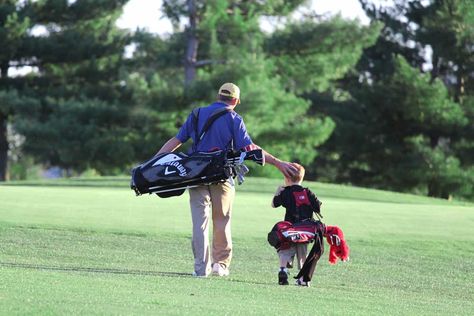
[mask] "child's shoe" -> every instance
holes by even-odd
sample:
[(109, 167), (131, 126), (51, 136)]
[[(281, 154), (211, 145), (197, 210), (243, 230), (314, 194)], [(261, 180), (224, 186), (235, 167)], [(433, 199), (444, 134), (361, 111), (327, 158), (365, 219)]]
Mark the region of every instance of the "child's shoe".
[(304, 282), (302, 277), (296, 280), (296, 284), (297, 286), (310, 287), (310, 283), (312, 282), (308, 281)]
[(281, 267), (279, 272), (278, 275), (278, 280), (279, 285), (289, 285), (288, 278), (288, 271), (285, 267)]

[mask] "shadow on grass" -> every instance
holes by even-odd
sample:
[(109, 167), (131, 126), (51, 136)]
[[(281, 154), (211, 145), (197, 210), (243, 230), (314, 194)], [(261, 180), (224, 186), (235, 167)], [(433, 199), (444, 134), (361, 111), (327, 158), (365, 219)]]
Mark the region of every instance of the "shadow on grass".
[(130, 183), (113, 182), (113, 183), (105, 181), (103, 182), (94, 183), (90, 182), (68, 182), (70, 183), (64, 182), (27, 182), (19, 183), (21, 182), (15, 183), (4, 183), (0, 184), (0, 186), (23, 187), (74, 187), (107, 188), (118, 188), (122, 189), (125, 188), (130, 189)]
[(103, 273), (110, 274), (140, 275), (151, 276), (187, 276), (191, 277), (192, 275), (188, 273), (172, 272), (152, 271), (134, 270), (124, 269), (102, 268), (76, 267), (60, 267), (50, 266), (31, 264), (15, 263), (5, 262), (0, 262), (0, 266), (14, 268), (18, 268), (36, 270), (62, 271), (71, 272)]
[[(76, 267), (62, 267), (41, 265), (31, 264), (17, 263), (5, 262), (0, 262), (0, 267), (15, 268), (35, 270), (55, 271), (64, 272), (76, 272), (97, 273), (112, 274), (131, 275), (154, 276), (177, 277), (190, 277), (194, 278), (191, 273), (173, 272), (151, 271), (124, 269), (102, 268)], [(262, 285), (270, 285), (270, 283), (259, 282), (244, 280), (239, 280), (235, 279), (225, 278), (227, 281), (241, 283), (248, 283)]]

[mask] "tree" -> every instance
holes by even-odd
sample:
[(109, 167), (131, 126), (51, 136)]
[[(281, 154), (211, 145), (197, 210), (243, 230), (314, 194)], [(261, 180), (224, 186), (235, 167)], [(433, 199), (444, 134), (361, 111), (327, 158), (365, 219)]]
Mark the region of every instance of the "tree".
[[(399, 0), (389, 7), (377, 6), (367, 1), (360, 1), (368, 15), (384, 25), (376, 44), (366, 49), (358, 64), (356, 73), (350, 73), (340, 83), (351, 92), (351, 98), (344, 102), (336, 102), (330, 112), (339, 128), (323, 149), (328, 160), (318, 162), (337, 166), (328, 177), (336, 177), (339, 181), (406, 191), (424, 192), (429, 195), (447, 198), (453, 194), (473, 196), (466, 187), (472, 187), (469, 172), (472, 179), (472, 160), (468, 154), (472, 149), (472, 111), (468, 102), (469, 96), (466, 72), (472, 73), (472, 55), (468, 52), (472, 44), (472, 20), (468, 8), (473, 4), (465, 1), (409, 1)], [(429, 50), (433, 50), (433, 64), (430, 70)]]
[[(474, 9), (473, 1), (434, 0), (429, 2), (419, 1), (396, 1), (394, 8), (378, 8), (363, 1), (367, 12), (375, 18), (385, 23), (385, 38), (400, 48), (410, 48), (416, 58), (405, 55), (412, 65), (423, 71), (429, 71), (431, 75), (431, 80), (441, 79), (455, 102), (463, 109), (465, 120), (473, 122), (472, 109), (469, 100), (473, 94), (473, 79), (474, 61), (471, 48), (474, 44), (474, 17), (472, 13)], [(468, 174), (473, 165), (471, 157), (474, 152), (474, 136), (472, 124), (466, 124), (454, 130), (448, 137), (448, 143), (445, 138), (433, 133), (429, 135), (432, 150), (439, 146), (449, 146), (451, 152), (460, 161), (460, 168), (464, 170), (464, 174)], [(442, 184), (433, 182), (428, 187), (438, 187)], [(470, 194), (463, 193), (464, 196), (474, 196), (472, 189)], [(464, 181), (465, 185), (472, 187), (468, 181)], [(430, 57), (429, 51), (433, 51)]]
[[(356, 86), (351, 92), (356, 101), (355, 106), (362, 108), (357, 112), (365, 116), (358, 118), (360, 123), (357, 129), (362, 139), (354, 143), (357, 147), (355, 151), (351, 151), (344, 157), (348, 168), (352, 172), (351, 179), (354, 183), (365, 185), (378, 184), (402, 191), (419, 188), (423, 191), (423, 185), (427, 185), (428, 195), (448, 198), (453, 186), (459, 186), (462, 182), (459, 162), (449, 147), (448, 137), (455, 129), (466, 125), (467, 121), (460, 106), (451, 100), (445, 87), (439, 80), (432, 82), (430, 76), (412, 68), (402, 57), (397, 57), (394, 64), (394, 73), (380, 81)], [(432, 147), (430, 135), (443, 140)], [(448, 171), (443, 165), (447, 161), (453, 161), (453, 165)], [(440, 179), (447, 180), (441, 183)]]
[[(214, 60), (202, 59), (198, 59), (198, 51), (201, 43), (207, 32), (215, 41), (218, 35), (216, 31), (219, 23), (223, 36), (228, 33), (233, 35), (224, 41), (231, 45), (230, 39), (235, 39), (241, 36), (258, 33), (258, 18), (264, 15), (286, 16), (307, 0), (296, 0), (286, 1), (276, 0), (259, 2), (245, 1), (236, 1), (220, 0), (211, 2), (199, 0), (165, 0), (163, 3), (163, 9), (166, 15), (175, 25), (179, 25), (182, 19), (187, 18), (188, 22), (185, 30), (186, 42), (186, 50), (184, 66), (185, 70), (185, 86), (188, 87), (194, 81), (196, 74), (196, 69), (207, 64), (217, 62)], [(245, 29), (250, 32), (244, 33)]]
[(275, 62), (278, 73), (284, 81), (286, 89), (302, 95), (313, 91), (324, 92), (338, 89), (337, 81), (343, 78), (345, 74), (353, 68), (360, 58), (364, 49), (374, 43), (380, 30), (380, 25), (376, 24), (370, 27), (363, 26), (357, 21), (346, 20), (337, 16), (329, 19), (313, 18), (306, 18), (299, 22), (291, 23), (284, 28), (273, 33), (266, 41), (265, 50)]
[[(2, 43), (2, 48), (0, 51), (0, 82), (3, 83), (8, 80), (8, 72), (11, 60), (15, 55), (19, 48), (19, 43), (25, 35), (30, 24), (29, 18), (20, 16), (16, 6), (16, 1), (3, 1), (0, 5), (0, 43)], [(0, 85), (0, 96), (1, 100), (0, 105), (0, 181), (4, 181), (7, 177), (8, 143), (7, 126), (13, 113), (13, 109), (12, 105), (15, 91), (9, 91)]]
[[(114, 149), (114, 142), (125, 143), (126, 132), (122, 131), (114, 136), (118, 124), (125, 128), (123, 119), (115, 123), (111, 120), (115, 113), (121, 112), (125, 115), (127, 108), (122, 105), (125, 97), (120, 81), (120, 71), (123, 61), (124, 47), (129, 42), (126, 33), (116, 28), (115, 23), (126, 0), (113, 0), (93, 1), (89, 0), (63, 1), (44, 0), (42, 1), (8, 1), (0, 6), (0, 37), (6, 38), (9, 49), (0, 55), (0, 64), (2, 69), (0, 81), (0, 90), (8, 93), (16, 91), (20, 99), (34, 99), (38, 101), (32, 109), (25, 104), (17, 104), (13, 107), (3, 105), (4, 109), (9, 109), (8, 116), (10, 120), (14, 119), (15, 130), (25, 136), (24, 150), (35, 157), (38, 162), (57, 165), (66, 168), (75, 168), (79, 171), (87, 167), (107, 168), (112, 153), (104, 154), (104, 148), (100, 151), (90, 149), (94, 143), (107, 144), (106, 148)], [(8, 68), (24, 66), (34, 67), (35, 71), (26, 76), (8, 77)], [(131, 160), (131, 153), (113, 161), (116, 166), (123, 165)], [(84, 138), (82, 132), (92, 127), (96, 130), (102, 130), (102, 133), (87, 134), (91, 138)], [(71, 116), (79, 113), (89, 117), (82, 120), (76, 120)], [(100, 120), (91, 116), (101, 112), (109, 113)], [(90, 150), (89, 155), (76, 155), (79, 150)], [(39, 27), (45, 31), (39, 35), (32, 31)], [(104, 129), (111, 129), (111, 133), (105, 133)], [(58, 137), (47, 138), (53, 134)], [(74, 129), (79, 132), (71, 133)]]
[[(146, 50), (158, 49), (160, 53), (156, 55), (154, 64), (160, 69), (154, 75), (147, 75), (146, 71), (134, 74), (134, 89), (141, 92), (132, 94), (138, 98), (145, 96), (149, 99), (141, 103), (159, 112), (155, 116), (156, 120), (162, 122), (161, 126), (174, 115), (174, 120), (170, 123), (167, 133), (175, 133), (191, 108), (204, 105), (214, 100), (217, 89), (224, 81), (236, 82), (242, 88), (242, 103), (238, 111), (243, 114), (255, 141), (271, 151), (278, 150), (279, 155), (289, 158), (295, 156), (295, 148), (279, 145), (272, 146), (276, 136), (270, 137), (270, 131), (286, 139), (293, 137), (285, 133), (285, 128), (294, 121), (307, 121), (306, 128), (315, 124), (305, 119), (304, 114), (309, 107), (308, 103), (283, 88), (279, 77), (274, 75), (274, 67), (272, 63), (265, 60), (265, 55), (261, 48), (263, 41), (263, 34), (259, 27), (258, 18), (264, 13), (286, 14), (303, 1), (291, 1), (284, 4), (280, 1), (270, 1), (265, 4), (235, 1), (216, 1), (212, 2), (190, 1), (164, 1), (165, 13), (177, 23), (188, 16), (198, 24), (193, 22), (182, 32), (175, 32), (166, 42), (156, 38), (155, 45), (142, 37), (143, 42), (139, 42), (136, 57), (150, 59), (151, 54)], [(294, 143), (299, 148), (307, 148), (308, 135)], [(162, 64), (159, 60), (167, 60), (167, 64)], [(177, 57), (175, 52), (181, 52), (181, 56)], [(173, 102), (171, 107), (165, 100)], [(312, 155), (310, 151), (304, 158)], [(160, 94), (160, 100), (154, 97)], [(191, 55), (189, 47), (193, 47)]]
[(425, 7), (418, 5), (411, 15), (421, 27), (415, 34), (415, 40), (424, 45), (432, 48), (432, 67), (431, 74), (433, 79), (440, 78), (448, 88), (455, 101), (462, 107), (466, 120), (470, 123), (459, 129), (450, 137), (450, 145), (459, 162), (459, 166), (463, 171), (464, 184), (458, 191), (464, 196), (474, 198), (474, 123), (474, 58), (473, 54), (474, 40), (474, 2), (465, 0), (457, 1), (448, 0), (442, 1), (437, 0)]
[[(242, 102), (238, 110), (244, 117), (254, 142), (284, 159), (296, 160), (309, 165), (317, 154), (316, 147), (323, 143), (333, 131), (334, 125), (332, 119), (311, 110), (312, 104), (305, 98), (305, 93), (315, 89), (328, 90), (338, 78), (354, 65), (363, 50), (376, 35), (378, 31), (358, 26), (356, 22), (307, 20), (302, 24), (289, 24), (285, 30), (267, 35), (260, 29), (259, 19), (263, 16), (287, 16), (305, 1), (271, 1), (261, 2), (220, 0), (211, 2), (195, 1), (164, 1), (164, 13), (178, 25), (188, 16), (195, 21), (182, 32), (175, 32), (168, 39), (153, 38), (141, 34), (135, 56), (137, 62), (155, 66), (157, 70), (153, 75), (144, 67), (133, 75), (134, 96), (147, 108), (153, 109), (153, 116), (163, 129), (159, 132), (155, 129), (156, 138), (173, 135), (191, 108), (204, 105), (214, 100), (217, 89), (222, 82), (231, 81), (240, 85), (242, 93)], [(354, 26), (361, 37), (357, 43), (351, 45), (345, 37), (336, 35), (341, 31), (352, 31)], [(310, 62), (303, 73), (291, 70), (296, 61), (303, 63)], [(299, 36), (293, 45), (294, 51), (287, 48), (287, 38)], [(305, 36), (315, 33), (328, 38), (322, 45), (319, 37), (313, 34), (310, 41)], [(307, 80), (307, 85), (296, 88), (292, 82)], [(336, 38), (332, 41), (327, 32)], [(191, 55), (188, 47), (194, 47)], [(266, 168), (264, 173), (273, 172)]]

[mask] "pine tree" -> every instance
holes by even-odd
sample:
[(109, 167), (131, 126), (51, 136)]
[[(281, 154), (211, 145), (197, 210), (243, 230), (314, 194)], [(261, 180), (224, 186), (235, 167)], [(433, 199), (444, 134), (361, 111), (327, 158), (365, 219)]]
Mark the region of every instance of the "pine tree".
[[(341, 83), (351, 91), (352, 98), (344, 102), (336, 102), (330, 112), (338, 127), (334, 135), (323, 149), (328, 159), (319, 163), (337, 165), (336, 169), (325, 175), (339, 181), (407, 191), (413, 190), (435, 196), (447, 198), (452, 195), (472, 197), (472, 152), (472, 106), (470, 100), (472, 82), (472, 35), (472, 1), (407, 1), (401, 0), (388, 7), (377, 6), (367, 1), (361, 1), (368, 15), (374, 19), (383, 22), (383, 28), (375, 45), (365, 50), (357, 68), (358, 72), (346, 77)], [(427, 53), (433, 49), (431, 70)]]
[(26, 35), (27, 31), (30, 26), (30, 21), (28, 17), (24, 17), (21, 10), (16, 9), (17, 1), (3, 1), (0, 5), (0, 43), (2, 47), (0, 51), (0, 142), (0, 181), (4, 181), (7, 177), (7, 165), (9, 144), (8, 143), (7, 127), (14, 112), (13, 104), (15, 103), (16, 94), (13, 89), (8, 88), (8, 75), (10, 64), (17, 54), (22, 40)]
[[(9, 93), (15, 90), (20, 100), (36, 100), (35, 106), (30, 106), (29, 102), (19, 102), (14, 106), (4, 107), (10, 109), (9, 116), (17, 132), (25, 136), (24, 151), (34, 156), (38, 162), (55, 165), (68, 169), (82, 170), (89, 167), (106, 170), (112, 165), (123, 165), (131, 160), (133, 155), (130, 149), (123, 148), (117, 152), (118, 143), (122, 143), (128, 132), (125, 125), (127, 108), (121, 105), (124, 97), (123, 88), (120, 83), (119, 73), (123, 60), (124, 47), (129, 41), (126, 34), (114, 25), (126, 0), (112, 0), (94, 1), (88, 0), (66, 1), (41, 0), (43, 1), (13, 1), (0, 5), (0, 35), (8, 41), (8, 51), (0, 56), (0, 63), (2, 67), (2, 77), (0, 81), (0, 90)], [(10, 67), (32, 66), (36, 71), (25, 76), (10, 78), (6, 75)], [(41, 28), (45, 31), (39, 35), (34, 32), (35, 28)]]
[[(349, 139), (350, 143), (357, 144), (353, 151), (349, 151), (345, 158), (347, 167), (352, 171), (351, 180), (361, 185), (372, 185), (376, 183), (401, 191), (418, 188), (423, 191), (426, 184), (429, 195), (447, 198), (452, 190), (461, 185), (462, 179), (458, 160), (450, 149), (448, 136), (455, 130), (467, 124), (462, 108), (449, 97), (448, 92), (440, 80), (432, 82), (429, 74), (421, 74), (417, 69), (413, 69), (401, 56), (394, 61), (394, 73), (383, 80), (355, 87), (352, 93), (363, 117), (358, 117), (360, 123), (357, 129), (361, 136), (357, 142)], [(443, 140), (433, 147), (431, 135)], [(437, 183), (437, 187), (433, 186), (429, 183)], [(355, 131), (345, 131), (353, 134)]]
[[(283, 159), (300, 161), (305, 164), (311, 163), (317, 154), (316, 147), (324, 142), (333, 131), (334, 125), (332, 119), (311, 110), (312, 105), (305, 97), (305, 93), (317, 89), (326, 90), (356, 62), (364, 46), (369, 45), (371, 39), (375, 37), (376, 31), (371, 31), (355, 44), (358, 48), (354, 50), (347, 39), (337, 35), (340, 27), (350, 31), (356, 23), (332, 22), (308, 21), (304, 24), (290, 26), (284, 31), (266, 35), (260, 28), (259, 20), (263, 15), (286, 17), (305, 1), (267, 1), (263, 2), (218, 0), (210, 2), (193, 1), (196, 25), (191, 24), (182, 32), (176, 32), (166, 39), (153, 39), (143, 35), (135, 56), (148, 64), (156, 65), (157, 71), (151, 75), (145, 68), (133, 75), (136, 100), (154, 111), (155, 122), (161, 127), (161, 131), (155, 130), (154, 136), (163, 140), (172, 135), (192, 108), (205, 105), (215, 100), (217, 88), (224, 82), (230, 81), (240, 85), (242, 102), (236, 110), (243, 116), (254, 142)], [(189, 9), (189, 1), (164, 1), (165, 14), (178, 25), (194, 11)], [(313, 31), (322, 36), (331, 31), (335, 38), (324, 43), (315, 35), (309, 40), (303, 36), (306, 27), (311, 27), (305, 35), (310, 35)], [(302, 35), (293, 44), (294, 52), (286, 46), (286, 39)], [(296, 62), (307, 63), (303, 73), (292, 69)], [(296, 89), (292, 82), (305, 82)], [(273, 172), (272, 168), (264, 168), (264, 173)], [(368, 28), (359, 28), (362, 35)], [(194, 47), (190, 53), (189, 47)]]
[[(415, 35), (415, 40), (425, 46), (430, 46), (433, 50), (431, 75), (433, 79), (440, 78), (448, 88), (455, 101), (461, 106), (468, 124), (457, 130), (449, 137), (450, 147), (459, 162), (459, 168), (463, 171), (460, 178), (464, 180), (458, 194), (469, 197), (474, 198), (474, 60), (473, 49), (474, 43), (474, 2), (465, 0), (451, 1), (442, 1), (438, 0), (425, 7), (419, 4), (411, 10), (410, 15), (420, 26)], [(436, 191), (440, 184), (432, 180), (431, 184)], [(443, 142), (443, 139), (438, 139), (438, 142)]]

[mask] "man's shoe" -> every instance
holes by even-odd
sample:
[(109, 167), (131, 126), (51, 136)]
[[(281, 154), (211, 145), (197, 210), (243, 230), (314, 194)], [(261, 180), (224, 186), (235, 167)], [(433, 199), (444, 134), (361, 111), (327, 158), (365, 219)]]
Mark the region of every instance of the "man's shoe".
[(278, 281), (279, 285), (289, 285), (288, 278), (288, 272), (287, 268), (283, 267), (281, 267), (279, 272), (278, 275)]
[(213, 266), (212, 270), (212, 274), (215, 275), (222, 277), (224, 276), (228, 276), (229, 274), (229, 269), (223, 265), (222, 265), (218, 263), (214, 263)]

